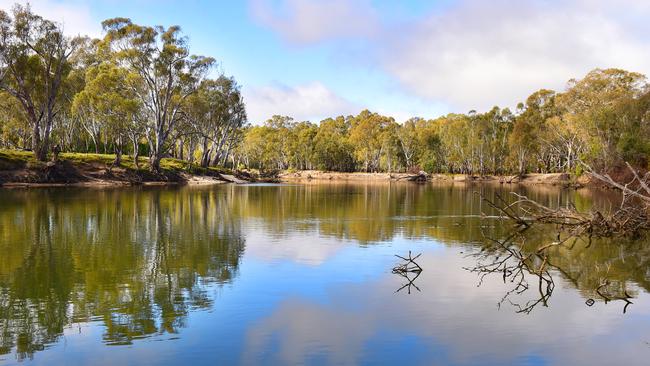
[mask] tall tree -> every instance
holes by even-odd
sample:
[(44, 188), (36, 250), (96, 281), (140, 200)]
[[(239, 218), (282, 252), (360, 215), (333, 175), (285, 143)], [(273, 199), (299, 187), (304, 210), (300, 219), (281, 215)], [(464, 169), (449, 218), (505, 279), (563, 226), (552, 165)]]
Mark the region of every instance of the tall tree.
[(555, 106), (555, 92), (550, 90), (541, 89), (528, 97), (525, 103), (520, 105), (520, 109), (521, 113), (515, 118), (513, 128), (510, 134), (508, 143), (510, 156), (511, 160), (515, 163), (518, 174), (525, 174), (530, 167), (532, 157), (541, 155), (543, 147), (542, 140), (546, 138), (546, 121), (550, 118), (556, 116), (558, 112)]
[(137, 94), (142, 104), (147, 111), (146, 136), (149, 144), (151, 168), (156, 171), (160, 169), (160, 161), (171, 148), (177, 132), (175, 128), (181, 119), (181, 109), (187, 97), (194, 93), (215, 61), (212, 57), (195, 56), (190, 54), (187, 38), (181, 35), (181, 27), (173, 26), (166, 29), (161, 26), (151, 27), (134, 24), (129, 18), (115, 18), (104, 21), (102, 25), (106, 33), (105, 39), (115, 53), (115, 58), (139, 75), (144, 84), (144, 89)]
[(36, 158), (42, 161), (46, 160), (50, 145), (50, 137), (56, 116), (61, 112), (61, 89), (64, 79), (71, 69), (68, 59), (75, 47), (76, 42), (63, 35), (61, 27), (57, 24), (33, 13), (29, 6), (15, 5), (11, 16), (0, 9), (0, 89), (17, 99), (24, 110), (26, 118), (32, 130), (31, 145)]
[(352, 171), (356, 169), (356, 162), (353, 155), (354, 154), (353, 147), (348, 138), (350, 126), (349, 119), (340, 116), (335, 119), (331, 118), (321, 121), (317, 132), (313, 139), (314, 143), (314, 158), (316, 166), (320, 169), (324, 170), (347, 171)]
[(624, 132), (634, 128), (624, 110), (628, 101), (635, 100), (648, 90), (648, 86), (645, 75), (618, 69), (595, 69), (587, 74), (582, 80), (570, 80), (568, 90), (558, 97), (558, 102), (565, 112), (561, 119), (567, 124), (572, 124), (581, 131), (581, 142), (587, 150), (587, 158), (591, 159), (600, 168), (605, 169), (614, 165), (622, 158), (617, 147)]
[[(220, 76), (217, 80), (207, 79), (202, 82), (196, 93), (189, 97), (185, 106), (185, 116), (184, 121), (189, 134), (200, 141), (201, 147), (201, 166), (206, 167), (213, 163), (224, 163), (231, 148), (235, 132), (242, 127), (246, 121), (245, 108), (239, 87), (233, 77)], [(191, 142), (188, 151), (191, 161), (194, 149)]]
[[(95, 121), (96, 125), (101, 125), (113, 143), (116, 156), (115, 165), (119, 165), (125, 146), (130, 140), (133, 126), (138, 124), (138, 116), (141, 106), (136, 94), (129, 86), (136, 83), (128, 79), (137, 77), (129, 74), (128, 70), (109, 62), (105, 62), (97, 66), (91, 67), (87, 72), (85, 89), (75, 96), (73, 104), (73, 109), (76, 113), (85, 115), (84, 119)], [(137, 146), (134, 146), (134, 155), (137, 154)]]

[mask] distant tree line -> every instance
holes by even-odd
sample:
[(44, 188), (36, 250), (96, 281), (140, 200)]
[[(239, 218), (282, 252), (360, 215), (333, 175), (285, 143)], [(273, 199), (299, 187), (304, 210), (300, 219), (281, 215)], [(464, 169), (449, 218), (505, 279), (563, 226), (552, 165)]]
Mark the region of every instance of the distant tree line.
[(237, 153), (242, 165), (250, 168), (269, 169), (317, 169), (337, 171), (364, 171), (368, 172), (418, 170), (443, 173), (492, 174), (539, 172), (574, 172), (581, 169), (578, 161), (585, 161), (596, 169), (605, 170), (618, 166), (624, 161), (646, 169), (650, 152), (650, 88), (644, 75), (617, 69), (595, 69), (580, 80), (570, 80), (566, 91), (560, 93), (543, 89), (532, 94), (513, 111), (496, 107), (485, 113), (451, 114), (431, 120), (412, 118), (400, 125), (392, 118), (365, 110), (355, 116), (331, 118), (321, 121), (319, 125), (307, 122), (296, 122), (291, 117), (275, 116), (261, 126), (248, 126), (244, 133), (244, 143), (238, 146)]
[(124, 17), (103, 21), (104, 39), (65, 36), (60, 25), (33, 13), (29, 7), (16, 4), (10, 14), (0, 10), (0, 147), (32, 150), (38, 160), (46, 160), (52, 149), (77, 152), (114, 153), (118, 165), (124, 153), (132, 154), (136, 163), (140, 152), (148, 154), (151, 169), (158, 170), (162, 157), (171, 156), (192, 161), (198, 156), (201, 165), (224, 164), (240, 137), (241, 128), (246, 122), (246, 112), (239, 86), (232, 77), (219, 76), (215, 80), (208, 77), (216, 61), (210, 57), (191, 55), (187, 40), (177, 25), (168, 28), (137, 25)]

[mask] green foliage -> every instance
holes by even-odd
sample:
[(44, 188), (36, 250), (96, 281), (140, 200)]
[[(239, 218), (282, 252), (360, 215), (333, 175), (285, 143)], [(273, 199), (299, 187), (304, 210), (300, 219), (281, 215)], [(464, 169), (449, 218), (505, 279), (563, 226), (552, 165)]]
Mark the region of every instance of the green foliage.
[(353, 171), (356, 167), (356, 163), (353, 154), (353, 147), (347, 136), (349, 132), (350, 126), (349, 122), (343, 117), (338, 117), (335, 119), (330, 118), (321, 122), (315, 137), (314, 138), (314, 164), (319, 169), (329, 171)]
[(65, 79), (72, 69), (69, 59), (76, 42), (63, 35), (63, 31), (59, 25), (32, 12), (28, 3), (25, 7), (16, 3), (10, 15), (0, 9), (0, 89), (4, 96), (10, 95), (18, 101), (22, 111), (22, 118), (32, 131), (31, 147), (36, 157), (41, 161), (46, 160), (50, 145), (51, 132), (55, 123), (55, 117), (59, 108), (64, 104), (62, 91)]
[(0, 170), (11, 170), (24, 168), (27, 164), (33, 161), (33, 154), (25, 151), (7, 150), (2, 149), (0, 152)]

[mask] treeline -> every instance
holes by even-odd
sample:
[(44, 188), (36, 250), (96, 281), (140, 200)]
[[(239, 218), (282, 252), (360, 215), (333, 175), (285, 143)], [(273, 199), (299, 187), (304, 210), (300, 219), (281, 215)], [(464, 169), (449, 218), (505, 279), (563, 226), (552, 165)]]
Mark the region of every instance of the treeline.
[(578, 162), (583, 161), (599, 170), (607, 170), (626, 162), (646, 169), (650, 152), (650, 88), (644, 75), (617, 69), (595, 69), (580, 80), (570, 80), (564, 93), (543, 89), (532, 94), (513, 111), (496, 107), (485, 113), (452, 114), (432, 120), (413, 118), (401, 124), (390, 118), (366, 110), (355, 116), (328, 118), (318, 125), (308, 122), (296, 122), (290, 117), (274, 116), (262, 126), (253, 126), (245, 128), (243, 144), (238, 146), (237, 159), (244, 167), (264, 169), (317, 169), (335, 171), (389, 171), (424, 170), (428, 172), (476, 174), (496, 174), (538, 172), (575, 172), (583, 167)]
[(103, 21), (104, 38), (98, 40), (85, 37), (70, 38), (64, 35), (60, 25), (33, 13), (29, 7), (16, 4), (10, 14), (0, 10), (0, 148), (32, 150), (38, 160), (45, 161), (51, 152), (65, 151), (115, 153), (117, 165), (125, 152), (133, 155), (136, 165), (140, 154), (148, 155), (151, 169), (158, 171), (162, 157), (173, 156), (203, 165), (224, 164), (241, 136), (241, 128), (246, 122), (245, 106), (237, 82), (231, 77), (222, 76), (212, 79), (208, 77), (216, 61), (212, 57), (192, 55), (187, 40), (177, 25), (168, 28), (137, 25), (124, 17)]

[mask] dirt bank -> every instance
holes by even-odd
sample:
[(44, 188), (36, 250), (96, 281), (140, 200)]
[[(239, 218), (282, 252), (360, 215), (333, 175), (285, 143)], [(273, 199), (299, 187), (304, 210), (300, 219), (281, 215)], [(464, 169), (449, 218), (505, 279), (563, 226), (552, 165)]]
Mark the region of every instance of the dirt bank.
[(137, 167), (127, 158), (121, 166), (112, 166), (114, 155), (92, 154), (61, 154), (59, 161), (46, 163), (35, 161), (30, 153), (7, 150), (0, 150), (0, 187), (88, 186), (153, 185), (183, 184), (192, 185), (219, 184), (232, 182), (237, 183), (244, 183), (250, 181), (245, 178), (236, 177), (228, 172), (213, 168), (202, 168), (193, 166), (188, 169), (187, 163), (176, 159), (163, 159), (160, 172), (156, 173), (149, 170), (144, 161)]
[(280, 181), (320, 180), (331, 180), (354, 181), (362, 181), (373, 180), (386, 181), (390, 180), (397, 181), (404, 180), (404, 181), (417, 179), (420, 175), (419, 174), (401, 173), (367, 173), (355, 172), (351, 173), (337, 172), (328, 172), (312, 170), (305, 170), (307, 171), (289, 172), (283, 172), (278, 175)]
[[(522, 176), (481, 176), (457, 174), (435, 174), (427, 176), (425, 180), (437, 182), (489, 182), (505, 184), (555, 185), (558, 186), (583, 186), (589, 183), (588, 177), (583, 176), (575, 180), (570, 174), (560, 173), (550, 173), (548, 174), (529, 174)], [(279, 174), (280, 181), (292, 182), (304, 180), (350, 181), (403, 181), (416, 180), (421, 174), (397, 173), (348, 173), (315, 171), (311, 171), (286, 172)]]

